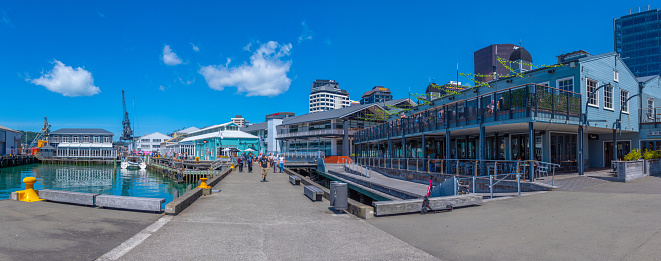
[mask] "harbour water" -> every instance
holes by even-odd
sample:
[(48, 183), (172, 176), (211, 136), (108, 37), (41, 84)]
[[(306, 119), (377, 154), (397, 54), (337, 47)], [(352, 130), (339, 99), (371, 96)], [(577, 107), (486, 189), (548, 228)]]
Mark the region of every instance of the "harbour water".
[(177, 183), (157, 173), (147, 170), (125, 170), (108, 165), (93, 165), (89, 166), (73, 165), (41, 164), (32, 164), (15, 167), (0, 168), (0, 200), (9, 198), (11, 192), (24, 189), (26, 185), (21, 181), (26, 177), (36, 177), (35, 189), (49, 189), (112, 195), (158, 198), (165, 198), (166, 200), (161, 207), (173, 200), (172, 194), (177, 190), (181, 196), (186, 192), (187, 183)]

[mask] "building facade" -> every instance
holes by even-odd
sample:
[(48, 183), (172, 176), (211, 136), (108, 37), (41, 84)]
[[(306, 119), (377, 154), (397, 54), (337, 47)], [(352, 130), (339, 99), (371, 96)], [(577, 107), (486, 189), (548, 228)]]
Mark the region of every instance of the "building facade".
[(353, 136), (357, 131), (369, 127), (374, 126), (386, 120), (378, 115), (386, 115), (386, 110), (390, 109), (394, 110), (397, 106), (411, 106), (413, 102), (409, 99), (400, 99), (386, 102), (383, 104), (370, 104), (350, 106), (346, 108), (338, 109), (316, 113), (312, 113), (284, 119), (281, 124), (276, 126), (277, 132), (275, 139), (282, 144), (280, 146), (284, 152), (304, 152), (313, 153), (322, 152), (327, 156), (348, 156), (353, 154)]
[(22, 146), (21, 141), (22, 137), (20, 132), (0, 125), (0, 155), (8, 155), (19, 154)]
[(393, 97), (390, 90), (387, 88), (382, 87), (384, 86), (375, 86), (371, 90), (364, 93), (361, 98), (360, 103), (361, 104), (381, 103), (392, 100)]
[(659, 9), (650, 10), (648, 6), (648, 11), (640, 11), (614, 19), (613, 23), (614, 39), (614, 46), (615, 50), (622, 58), (637, 77), (656, 75), (661, 75), (661, 16)]
[(487, 82), (493, 80), (494, 67), (498, 75), (507, 75), (511, 73), (507, 68), (497, 61), (497, 58), (507, 60), (515, 50), (519, 48), (519, 46), (512, 44), (493, 44), (474, 52), (474, 73), (478, 75), (491, 75), (487, 77), (479, 76), (474, 79), (480, 82)]
[(280, 144), (276, 139), (277, 133), (276, 126), (281, 125), (284, 119), (295, 116), (295, 114), (290, 112), (281, 112), (270, 114), (265, 116), (265, 122), (250, 125), (239, 129), (242, 131), (258, 137), (259, 137), (262, 149), (261, 153), (274, 153), (276, 154), (282, 151)]
[(309, 97), (309, 113), (313, 113), (349, 107), (350, 105), (349, 93), (345, 90), (339, 88), (339, 82), (332, 80), (321, 80), (317, 79), (312, 84), (311, 89), (311, 93)]
[(236, 115), (236, 117), (235, 118), (231, 118), (231, 122), (232, 122), (238, 126), (240, 127), (244, 127), (250, 123), (244, 119), (241, 115)]
[(172, 137), (163, 134), (159, 132), (148, 134), (138, 138), (136, 138), (136, 150), (139, 151), (157, 153), (161, 153), (161, 143), (168, 140), (172, 139)]
[(112, 144), (114, 134), (104, 129), (90, 128), (63, 128), (50, 132), (48, 136), (49, 144), (55, 148), (54, 158), (84, 158), (107, 159), (114, 158), (118, 155)]
[[(644, 82), (633, 74), (616, 52), (566, 60), (564, 64), (527, 71), (519, 77), (513, 76), (493, 81), (490, 85), (467, 90), (455, 95), (436, 100), (406, 113), (406, 117), (391, 118), (387, 123), (361, 131), (357, 135), (357, 148), (359, 157), (402, 158), (472, 159), (485, 160), (535, 160), (560, 164), (563, 168), (610, 167), (612, 159), (620, 159), (633, 148), (639, 148), (646, 137), (640, 133), (641, 119), (648, 118), (654, 122), (655, 114), (641, 115), (640, 109), (654, 110), (656, 101), (661, 95), (658, 77)], [(618, 146), (613, 151), (613, 142)]]
[[(190, 142), (194, 144), (194, 156), (202, 160), (210, 160), (214, 161), (223, 157), (233, 156), (241, 154), (252, 154), (257, 155), (261, 149), (259, 137), (240, 131), (236, 124), (231, 122), (223, 124), (217, 125), (204, 128), (198, 131), (188, 134), (181, 142), (185, 143)], [(252, 152), (248, 151), (249, 148)]]

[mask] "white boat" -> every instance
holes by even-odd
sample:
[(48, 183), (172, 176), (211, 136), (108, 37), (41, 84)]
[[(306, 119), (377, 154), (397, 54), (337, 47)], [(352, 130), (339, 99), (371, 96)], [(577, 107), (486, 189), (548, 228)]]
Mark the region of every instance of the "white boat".
[(123, 159), (122, 158), (121, 167), (123, 169), (146, 169), (146, 164), (141, 157), (137, 156), (128, 156)]

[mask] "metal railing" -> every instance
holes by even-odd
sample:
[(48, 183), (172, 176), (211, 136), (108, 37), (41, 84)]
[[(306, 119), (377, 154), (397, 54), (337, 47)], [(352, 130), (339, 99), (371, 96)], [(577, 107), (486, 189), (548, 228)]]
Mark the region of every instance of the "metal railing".
[[(294, 137), (311, 136), (332, 135), (343, 135), (345, 130), (341, 129), (320, 129), (322, 130), (303, 131), (284, 133), (278, 133), (276, 137), (279, 139), (284, 138)], [(349, 135), (353, 135), (356, 131), (354, 130), (349, 130)]]
[[(552, 180), (552, 184), (554, 187), (555, 169), (561, 165), (546, 162), (525, 160), (486, 160), (464, 159), (436, 159), (414, 158), (394, 158), (372, 157), (357, 157), (356, 162), (367, 167), (377, 167), (387, 169), (405, 170), (435, 174), (444, 174), (460, 176), (481, 176), (520, 173), (522, 177), (530, 179), (530, 174), (534, 180), (544, 178), (551, 176)], [(533, 164), (533, 170), (532, 175), (530, 172), (529, 164)]]
[(369, 178), (371, 178), (371, 169), (367, 167), (360, 165), (353, 161), (345, 159), (341, 159), (343, 160), (342, 164), (345, 172), (362, 176)]
[(527, 84), (484, 94), (474, 97), (456, 101), (448, 101), (444, 104), (426, 109), (403, 118), (396, 119), (376, 126), (359, 131), (354, 136), (355, 143), (360, 143), (380, 139), (405, 135), (416, 134), (428, 131), (441, 130), (453, 127), (458, 127), (490, 122), (521, 118), (534, 117), (552, 119), (580, 120), (581, 112), (581, 94), (535, 84)]
[(641, 111), (641, 124), (656, 124), (661, 123), (661, 107), (656, 107), (652, 108), (644, 108), (640, 109)]

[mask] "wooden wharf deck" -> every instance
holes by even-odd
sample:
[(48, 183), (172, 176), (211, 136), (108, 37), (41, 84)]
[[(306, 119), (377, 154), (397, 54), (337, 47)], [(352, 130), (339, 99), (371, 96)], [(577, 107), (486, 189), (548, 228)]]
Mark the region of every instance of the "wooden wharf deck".
[(23, 165), (27, 164), (38, 163), (39, 159), (32, 155), (3, 155), (5, 156), (0, 156), (0, 168), (3, 167), (9, 167)]

